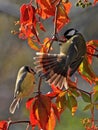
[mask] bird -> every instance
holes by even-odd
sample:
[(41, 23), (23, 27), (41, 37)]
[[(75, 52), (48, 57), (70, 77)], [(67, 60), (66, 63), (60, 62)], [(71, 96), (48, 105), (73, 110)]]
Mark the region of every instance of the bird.
[(50, 84), (48, 85), (54, 85), (60, 89), (64, 89), (62, 88), (68, 89), (67, 79), (73, 75), (78, 68), (81, 63), (83, 60), (85, 56), (86, 52), (86, 42), (82, 34), (77, 30), (73, 28), (71, 28), (64, 32), (64, 37), (66, 40), (65, 42), (61, 42), (60, 45), (60, 52), (59, 54), (55, 54), (47, 53), (37, 52), (35, 58), (34, 56), (35, 64), (35, 69), (38, 74), (43, 78), (45, 77), (46, 81)]
[(27, 66), (22, 66), (19, 70), (17, 76), (15, 86), (14, 94), (14, 98), (10, 106), (9, 110), (11, 114), (14, 114), (17, 107), (19, 107), (19, 104), (22, 99), (30, 95), (34, 90), (35, 84), (36, 86), (35, 79), (35, 75), (36, 73), (35, 72), (31, 67)]

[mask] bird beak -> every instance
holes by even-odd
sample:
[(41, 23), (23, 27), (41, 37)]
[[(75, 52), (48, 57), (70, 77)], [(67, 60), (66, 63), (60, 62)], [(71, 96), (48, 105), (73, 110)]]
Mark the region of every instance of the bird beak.
[(58, 41), (60, 41), (59, 44), (59, 45), (63, 45), (61, 44), (67, 41), (67, 37), (66, 39), (64, 35), (61, 39), (63, 39)]
[(32, 74), (36, 74), (36, 73), (31, 67), (29, 70)]

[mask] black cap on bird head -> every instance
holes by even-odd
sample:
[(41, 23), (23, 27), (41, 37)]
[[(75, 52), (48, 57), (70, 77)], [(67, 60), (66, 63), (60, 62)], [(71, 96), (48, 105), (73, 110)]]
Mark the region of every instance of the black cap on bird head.
[(64, 37), (69, 40), (69, 39), (78, 33), (78, 31), (76, 29), (72, 28), (70, 29), (69, 29), (64, 33)]
[(33, 69), (31, 67), (27, 66), (23, 66), (22, 68), (21, 66), (21, 71), (25, 72), (26, 71), (30, 73), (35, 73)]

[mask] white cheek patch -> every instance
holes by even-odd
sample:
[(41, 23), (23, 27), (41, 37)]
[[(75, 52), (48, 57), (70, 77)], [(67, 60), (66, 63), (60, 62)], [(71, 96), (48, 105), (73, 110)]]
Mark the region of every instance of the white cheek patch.
[(70, 31), (67, 35), (68, 36), (73, 36), (75, 34), (75, 30)]

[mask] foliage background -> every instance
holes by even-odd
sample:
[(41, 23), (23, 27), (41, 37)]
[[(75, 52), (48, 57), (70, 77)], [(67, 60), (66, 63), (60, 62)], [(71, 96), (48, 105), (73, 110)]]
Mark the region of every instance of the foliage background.
[[(0, 119), (7, 119), (10, 117), (14, 119), (12, 120), (23, 119), (27, 119), (27, 113), (24, 108), (25, 104), (23, 101), (21, 105), (20, 109), (16, 111), (15, 115), (11, 115), (9, 112), (9, 106), (12, 100), (13, 96), (14, 86), (17, 73), (18, 69), (23, 65), (29, 65), (33, 68), (33, 59), (34, 53), (32, 49), (28, 46), (26, 41), (20, 40), (15, 34), (15, 36), (11, 34), (11, 30), (15, 29), (14, 21), (18, 20), (19, 14), (19, 6), (25, 2), (30, 2), (26, 0), (25, 1), (21, 0), (17, 1), (18, 0), (0, 0), (0, 107)], [(98, 4), (94, 7), (90, 7), (85, 9), (74, 6), (72, 8), (70, 15), (71, 22), (61, 31), (61, 34), (63, 34), (64, 30), (71, 27), (77, 28), (85, 37), (87, 41), (94, 39), (98, 39)], [(81, 125), (80, 120), (83, 116), (84, 117), (90, 116), (88, 112), (82, 113), (82, 109), (85, 104), (79, 98), (79, 109), (74, 117), (72, 117), (70, 112), (67, 110), (64, 112), (61, 118), (60, 125), (58, 122), (57, 125), (56, 130), (61, 130), (59, 129), (66, 130), (72, 130), (73, 127), (76, 130), (83, 130), (82, 123)], [(45, 27), (46, 27), (48, 31), (41, 37), (51, 36), (53, 31), (52, 29), (51, 20), (49, 20), (45, 23)], [(92, 89), (83, 79), (79, 78), (79, 85), (77, 85), (85, 90), (89, 90)], [(93, 67), (96, 73), (98, 74), (98, 61), (95, 57), (93, 60)], [(16, 129), (20, 130), (24, 129), (25, 125), (19, 125), (19, 123), (17, 127), (17, 125), (11, 126), (11, 130)], [(41, 91), (47, 91), (47, 84), (44, 84), (44, 86)], [(76, 1), (74, 0), (73, 5)]]

